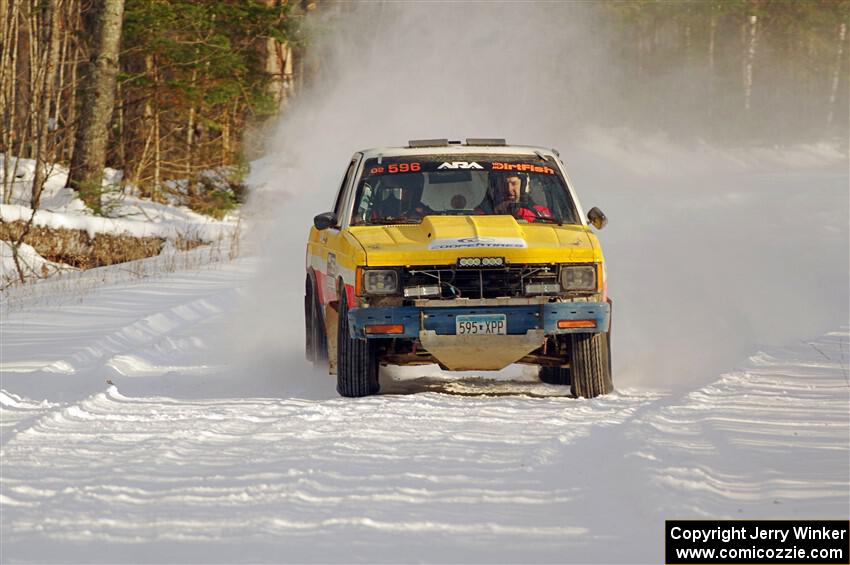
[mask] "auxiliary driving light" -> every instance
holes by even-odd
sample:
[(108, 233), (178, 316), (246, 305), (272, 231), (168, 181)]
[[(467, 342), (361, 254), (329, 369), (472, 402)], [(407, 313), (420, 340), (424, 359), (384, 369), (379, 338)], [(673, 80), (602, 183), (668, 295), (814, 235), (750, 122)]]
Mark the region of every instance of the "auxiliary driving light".
[(561, 292), (561, 286), (556, 283), (530, 283), (525, 285), (525, 294), (529, 295), (550, 294), (555, 294)]
[(502, 257), (466, 257), (458, 259), (458, 267), (499, 267), (504, 266), (506, 260)]
[(422, 285), (418, 286), (405, 287), (403, 292), (405, 298), (420, 298), (430, 296), (439, 296), (441, 293), (439, 285)]

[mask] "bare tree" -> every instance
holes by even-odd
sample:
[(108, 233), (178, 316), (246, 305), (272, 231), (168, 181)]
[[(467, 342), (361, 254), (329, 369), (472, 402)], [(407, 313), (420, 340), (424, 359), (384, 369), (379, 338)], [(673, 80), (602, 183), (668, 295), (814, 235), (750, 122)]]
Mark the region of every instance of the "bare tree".
[[(4, 47), (0, 56), (0, 120), (0, 148), (4, 152), (3, 169), (3, 204), (11, 203), (15, 172), (12, 168), (12, 153), (13, 145), (16, 140), (16, 106), (17, 84), (16, 78), (19, 41), (18, 40), (20, 16), (18, 2), (14, 1), (9, 5), (4, 5), (3, 18), (3, 42)], [(17, 159), (15, 159), (15, 169), (17, 169)]]
[(838, 38), (836, 52), (836, 57), (831, 79), (831, 84), (828, 105), (827, 125), (831, 126), (833, 122), (838, 91), (841, 68), (843, 60), (844, 46), (847, 36), (847, 22), (842, 22), (839, 27), (838, 32)]
[(40, 23), (42, 28), (41, 38), (46, 51), (41, 58), (44, 63), (39, 70), (38, 111), (36, 116), (35, 159), (34, 175), (31, 192), (31, 206), (33, 210), (38, 210), (41, 195), (46, 179), (48, 135), (50, 129), (56, 129), (50, 127), (50, 112), (56, 81), (56, 70), (58, 61), (60, 44), (59, 27), (59, 0), (49, 0), (41, 6), (42, 16)]
[(745, 34), (746, 36), (746, 52), (744, 68), (744, 105), (745, 109), (750, 111), (753, 85), (753, 70), (757, 44), (758, 17), (755, 13), (748, 16), (748, 24), (745, 24), (746, 28)]
[(79, 192), (81, 199), (94, 209), (99, 210), (102, 184), (110, 122), (113, 110), (124, 5), (124, 0), (96, 0), (93, 4), (94, 12), (86, 23), (94, 43), (83, 81), (82, 88), (79, 126), (76, 133), (74, 154), (71, 164), (67, 185)]

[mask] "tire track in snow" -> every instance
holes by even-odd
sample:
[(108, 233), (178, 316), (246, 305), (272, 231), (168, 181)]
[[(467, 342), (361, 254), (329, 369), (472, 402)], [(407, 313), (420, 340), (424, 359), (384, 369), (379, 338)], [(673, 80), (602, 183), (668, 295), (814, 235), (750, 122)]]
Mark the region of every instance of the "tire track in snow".
[[(95, 303), (78, 305), (75, 296), (66, 297), (65, 302), (38, 309), (19, 321), (15, 313), (4, 317), (0, 325), (1, 342), (0, 369), (4, 386), (18, 376), (23, 379), (39, 374), (68, 375), (67, 383), (93, 381), (95, 390), (102, 389), (104, 379), (115, 374), (126, 377), (155, 376), (173, 373), (203, 374), (214, 368), (206, 365), (158, 364), (147, 359), (175, 357), (180, 361), (193, 351), (202, 353), (209, 347), (203, 338), (193, 334), (196, 326), (213, 321), (224, 313), (222, 305), (230, 302), (238, 291), (233, 285), (233, 275), (207, 271), (200, 281), (191, 271), (170, 275), (175, 291), (165, 302), (169, 305), (163, 309), (161, 300), (150, 300), (150, 296), (163, 293), (135, 285), (104, 286), (99, 296), (87, 298)], [(0, 388), (0, 446), (5, 445), (17, 434), (32, 427), (42, 418), (51, 418), (56, 411), (73, 410), (75, 402), (37, 402)], [(74, 332), (75, 339), (69, 341), (66, 327), (85, 328), (85, 332)], [(228, 265), (222, 271), (235, 270), (232, 265)]]
[[(52, 542), (161, 543), (178, 540), (211, 543), (246, 543), (296, 544), (293, 560), (306, 559), (313, 543), (328, 543), (341, 531), (400, 536), (396, 543), (425, 543), (429, 535), (441, 536), (446, 543), (472, 547), (487, 554), (487, 545), (508, 534), (518, 550), (551, 554), (552, 548), (586, 544), (586, 531), (579, 518), (553, 521), (551, 516), (565, 516), (578, 488), (565, 477), (553, 481), (562, 451), (597, 428), (623, 425), (639, 407), (655, 400), (654, 395), (617, 395), (592, 401), (516, 398), (462, 398), (433, 394), (317, 402), (267, 399), (183, 401), (167, 398), (127, 398), (112, 388), (45, 418), (4, 446), (3, 496), (16, 502), (3, 526), (3, 537), (13, 548), (41, 538)], [(370, 548), (376, 559), (385, 539)]]
[(749, 365), (742, 370), (726, 374), (713, 384), (688, 394), (680, 403), (671, 403), (635, 422), (634, 436), (646, 439), (644, 447), (630, 455), (650, 461), (653, 482), (657, 488), (675, 494), (664, 504), (671, 516), (775, 517), (800, 515), (842, 518), (846, 516), (850, 494), (850, 446), (847, 441), (850, 436), (850, 389), (845, 380), (847, 362), (848, 332), (829, 333), (816, 341), (771, 353), (761, 352), (751, 357)]
[[(141, 378), (115, 382), (139, 394), (129, 398), (113, 387), (77, 402), (40, 409), (32, 402), (24, 425), (2, 447), (3, 473), (0, 482), (4, 518), (0, 529), (7, 558), (47, 561), (387, 561), (404, 554), (431, 561), (456, 560), (459, 554), (481, 561), (659, 561), (660, 544), (648, 543), (668, 517), (821, 515), (847, 499), (846, 336), (846, 332), (796, 349), (755, 356), (750, 366), (679, 398), (628, 389), (600, 399), (458, 396), (434, 393), (320, 401), (269, 398), (179, 399), (152, 395), (158, 388)], [(104, 313), (112, 324), (84, 324), (87, 333), (71, 344), (51, 343), (74, 332), (44, 333), (47, 325), (26, 328), (13, 339), (42, 338), (35, 352), (55, 347), (60, 360), (70, 359), (66, 351), (104, 344), (115, 350), (77, 369), (74, 379), (121, 367), (137, 376), (199, 365), (186, 361), (203, 348), (218, 314), (196, 301), (226, 309), (234, 281), (218, 285), (175, 274), (176, 295), (161, 293), (134, 316), (119, 317), (108, 311), (137, 299), (106, 296), (91, 313), (91, 322)], [(459, 388), (472, 393), (526, 392), (532, 383), (471, 383)], [(280, 367), (281, 378), (298, 379), (291, 367)], [(251, 379), (235, 369), (230, 380)], [(143, 317), (146, 325), (121, 333)], [(25, 351), (15, 361), (31, 362)]]
[(26, 429), (46, 413), (60, 405), (44, 400), (37, 402), (0, 389), (0, 447), (22, 429)]
[(239, 280), (248, 276), (253, 266), (249, 259), (222, 266), (216, 271), (174, 273), (159, 281), (167, 286), (149, 288), (139, 284), (105, 284), (97, 293), (80, 298), (68, 297), (65, 302), (38, 307), (26, 312), (14, 312), (0, 320), (0, 371), (3, 388), (35, 398), (47, 391), (62, 391), (50, 399), (74, 403), (103, 388), (104, 380), (163, 376), (170, 374), (205, 375), (219, 368), (210, 362), (210, 350), (216, 345), (210, 341), (216, 334), (205, 329), (204, 325), (217, 324), (231, 310), (240, 292)]
[[(162, 349), (168, 334), (189, 328), (196, 324), (221, 314), (222, 310), (207, 298), (200, 298), (145, 315), (107, 333), (100, 333), (100, 328), (96, 328), (91, 336), (95, 339), (85, 340), (85, 344), (64, 353), (65, 359), (53, 361), (15, 360), (2, 362), (0, 369), (7, 373), (25, 373), (39, 371), (73, 373), (80, 371), (86, 371), (101, 365), (112, 366), (124, 374), (132, 375), (135, 373), (150, 374), (152, 365), (128, 353), (138, 351), (143, 348)], [(13, 343), (8, 343), (7, 347), (12, 347)]]

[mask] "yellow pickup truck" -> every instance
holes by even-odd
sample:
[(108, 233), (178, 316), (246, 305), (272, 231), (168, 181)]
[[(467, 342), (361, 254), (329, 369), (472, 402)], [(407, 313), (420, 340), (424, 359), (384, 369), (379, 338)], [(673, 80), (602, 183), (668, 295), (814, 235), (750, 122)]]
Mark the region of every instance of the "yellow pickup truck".
[(601, 247), (589, 224), (600, 230), (608, 220), (598, 208), (592, 208), (585, 217), (556, 150), (507, 144), (502, 139), (468, 139), (464, 142), (436, 139), (411, 141), (408, 146), (357, 151), (346, 168), (332, 211), (315, 216), (306, 251), (305, 320), (307, 358), (315, 363), (328, 363), (329, 372), (337, 377), (337, 392), (349, 398), (379, 393), (379, 366), (436, 364), (447, 370), (497, 370), (513, 363), (538, 365), (541, 382), (569, 386), (575, 396), (590, 398), (613, 391), (610, 356), (611, 308)]

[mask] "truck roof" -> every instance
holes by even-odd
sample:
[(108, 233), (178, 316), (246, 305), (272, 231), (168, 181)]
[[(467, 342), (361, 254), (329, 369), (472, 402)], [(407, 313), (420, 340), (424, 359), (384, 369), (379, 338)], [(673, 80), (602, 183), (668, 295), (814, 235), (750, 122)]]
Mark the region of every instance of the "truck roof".
[(417, 140), (411, 140), (407, 147), (381, 147), (366, 149), (359, 151), (367, 158), (383, 156), (449, 155), (476, 154), (498, 154), (535, 155), (539, 154), (559, 156), (558, 150), (541, 147), (520, 145), (509, 145), (502, 139), (480, 139), (468, 138), (466, 142), (452, 141), (445, 139)]

